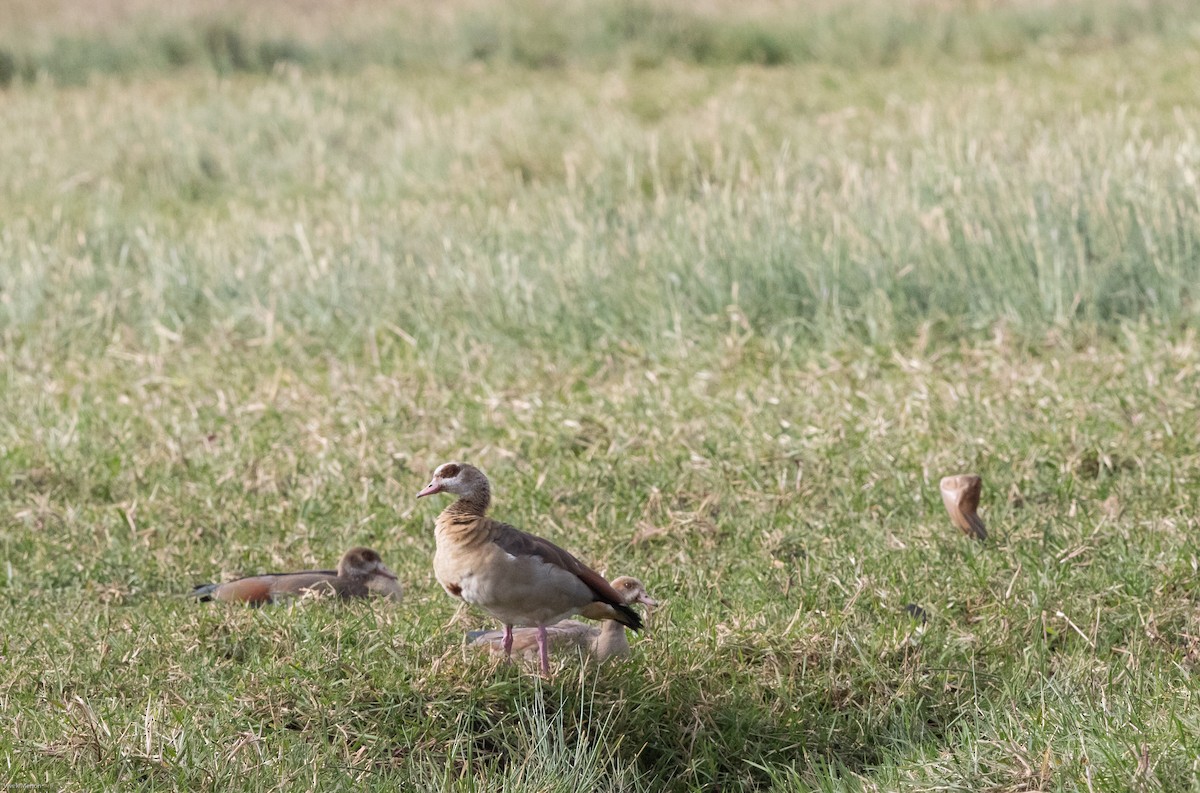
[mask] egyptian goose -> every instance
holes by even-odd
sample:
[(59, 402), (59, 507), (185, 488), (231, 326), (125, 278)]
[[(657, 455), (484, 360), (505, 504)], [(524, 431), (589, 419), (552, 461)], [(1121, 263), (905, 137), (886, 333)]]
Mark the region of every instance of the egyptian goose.
[(953, 523), (966, 535), (982, 541), (987, 539), (987, 531), (984, 523), (977, 512), (981, 494), (982, 480), (977, 474), (961, 474), (940, 479), (939, 489), (946, 509)]
[[(624, 624), (614, 620), (605, 620), (600, 628), (573, 620), (564, 620), (546, 627), (548, 644), (555, 649), (576, 647), (588, 652), (599, 661), (628, 655), (630, 649)], [(612, 587), (622, 594), (625, 605), (641, 603), (648, 608), (655, 608), (659, 603), (650, 597), (641, 581), (631, 577), (619, 577), (611, 582)], [(531, 657), (537, 649), (537, 630), (533, 628), (520, 628), (513, 631), (512, 649), (519, 655)], [(493, 652), (500, 652), (503, 647), (503, 631), (474, 631), (467, 634), (467, 638), (472, 646), (485, 648)]]
[(486, 516), (490, 501), (490, 484), (478, 467), (449, 461), (435, 469), (431, 482), (418, 494), (418, 498), (444, 492), (459, 496), (457, 500), (440, 513), (435, 524), (436, 549), (434, 559), (435, 577), (449, 595), (478, 606), (502, 622), (505, 629), (503, 645), (506, 656), (511, 655), (514, 625), (536, 627), (542, 673), (549, 675), (547, 627), (577, 613), (590, 619), (611, 619), (638, 631), (643, 626), (640, 617), (624, 601), (624, 597), (611, 584), (568, 552), (549, 542)]
[(331, 592), (342, 598), (366, 597), (371, 594), (379, 594), (399, 601), (402, 591), (395, 575), (381, 560), (380, 556), (372, 549), (357, 546), (346, 552), (338, 563), (337, 570), (320, 570), (289, 573), (276, 573), (247, 577), (219, 584), (206, 584), (195, 587), (191, 594), (202, 601), (216, 600), (257, 605), (274, 602), (281, 597), (301, 595), (308, 592)]

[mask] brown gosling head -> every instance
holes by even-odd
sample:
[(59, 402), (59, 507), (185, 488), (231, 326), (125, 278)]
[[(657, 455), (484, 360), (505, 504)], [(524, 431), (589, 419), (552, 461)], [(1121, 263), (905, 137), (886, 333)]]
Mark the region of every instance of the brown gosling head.
[(370, 548), (360, 547), (355, 547), (346, 552), (339, 562), (337, 570), (339, 577), (348, 578), (368, 578), (379, 576), (393, 580), (398, 577), (383, 563), (378, 553)]
[(469, 464), (454, 462), (447, 462), (437, 467), (429, 484), (417, 494), (417, 498), (444, 492), (453, 494), (469, 500), (477, 500), (489, 494), (489, 484), (485, 475), (477, 468)]
[(659, 605), (658, 601), (650, 597), (641, 581), (633, 577), (623, 576), (612, 581), (611, 585), (621, 595), (625, 605), (631, 605), (639, 602), (648, 608), (653, 608)]

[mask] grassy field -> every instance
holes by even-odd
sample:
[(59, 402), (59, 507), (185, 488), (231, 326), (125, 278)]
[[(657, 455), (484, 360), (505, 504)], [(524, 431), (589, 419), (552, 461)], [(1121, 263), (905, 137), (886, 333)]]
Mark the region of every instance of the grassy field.
[[(13, 0), (0, 17), (0, 728), (0, 789), (167, 789), (1200, 791), (1200, 95), (1200, 6), (1151, 0), (884, 3), (880, 0), (417, 3), (186, 2)], [(494, 481), (495, 515), (561, 543), (610, 576), (636, 574), (663, 604), (628, 661), (596, 668), (562, 656), (552, 679), (464, 651), (461, 634), (490, 620), (455, 607), (431, 576), (433, 504), (413, 499), (438, 462), (475, 461)], [(374, 546), (407, 586), (403, 604), (307, 602), (255, 611), (189, 602), (192, 584), (266, 570), (328, 565), (354, 544)], [(988, 543), (969, 542), (950, 526), (936, 489), (940, 476), (972, 470), (983, 475)]]

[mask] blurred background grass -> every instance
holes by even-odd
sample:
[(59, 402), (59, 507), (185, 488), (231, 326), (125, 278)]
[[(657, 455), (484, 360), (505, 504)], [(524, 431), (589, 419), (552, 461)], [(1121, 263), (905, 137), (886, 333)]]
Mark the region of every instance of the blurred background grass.
[(4, 6), (0, 80), (47, 78), (75, 84), (94, 74), (147, 74), (199, 66), (223, 72), (262, 72), (287, 63), (324, 70), (343, 71), (378, 65), (407, 69), (445, 69), (477, 64), (533, 68), (653, 66), (672, 60), (703, 66), (828, 64), (854, 69), (936, 60), (1003, 62), (1043, 48), (1069, 53), (1118, 45), (1149, 35), (1185, 43), (1194, 41), (1199, 12), (1184, 0), (1101, 0), (1087, 3), (1039, 0), (917, 0), (913, 2), (810, 0), (803, 2), (681, 2), (677, 0), (625, 0), (602, 4), (537, 0), (491, 3), (474, 0), (398, 3), (381, 0), (342, 0), (333, 3), (268, 1), (249, 5), (207, 0), (164, 4), (146, 0), (102, 0), (84, 7), (69, 0), (14, 0)]
[[(257, 333), (277, 323), (346, 345), (414, 338), (486, 336), (492, 344), (554, 338), (554, 352), (589, 350), (619, 341), (675, 350), (736, 322), (765, 337), (830, 345), (847, 338), (883, 344), (910, 337), (985, 338), (999, 324), (1034, 340), (1053, 328), (1110, 337), (1121, 320), (1173, 326), (1195, 322), (1197, 277), (1196, 110), (1191, 94), (1200, 11), (1190, 2), (817, 4), (799, 6), (645, 3), (390, 4), (377, 2), (236, 9), (218, 2), (165, 7), (131, 1), (82, 11), (73, 4), (11, 4), (0, 40), (16, 81), (3, 110), (7, 228), (0, 252), (11, 264), (0, 313), (10, 334), (87, 347), (119, 327), (142, 345), (165, 334)], [(270, 79), (213, 79), (241, 71), (275, 73)], [(450, 327), (440, 319), (458, 306), (470, 309)], [(468, 40), (478, 35), (496, 44), (481, 55)], [(84, 93), (53, 87), (91, 82)], [(172, 39), (186, 55), (167, 58)]]

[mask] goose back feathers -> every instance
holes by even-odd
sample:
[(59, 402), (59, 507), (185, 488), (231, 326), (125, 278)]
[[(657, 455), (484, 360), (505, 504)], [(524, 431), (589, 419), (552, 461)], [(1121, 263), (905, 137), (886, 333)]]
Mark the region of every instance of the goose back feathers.
[(259, 605), (275, 602), (281, 598), (298, 596), (310, 592), (325, 592), (343, 598), (356, 598), (376, 594), (399, 600), (403, 592), (395, 576), (373, 549), (358, 547), (349, 550), (342, 557), (336, 570), (314, 570), (289, 573), (271, 573), (247, 577), (223, 583), (202, 584), (194, 588), (190, 594), (202, 601), (238, 602)]

